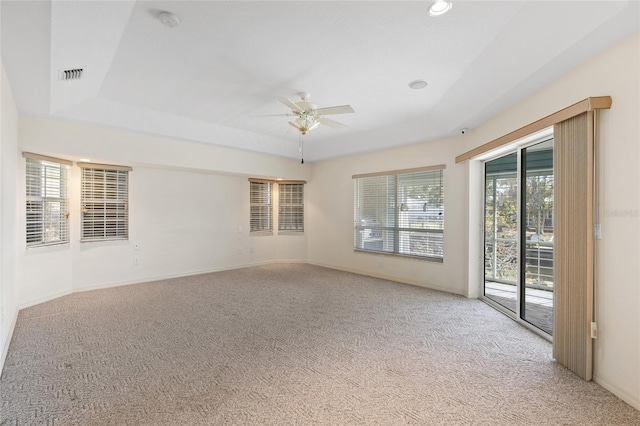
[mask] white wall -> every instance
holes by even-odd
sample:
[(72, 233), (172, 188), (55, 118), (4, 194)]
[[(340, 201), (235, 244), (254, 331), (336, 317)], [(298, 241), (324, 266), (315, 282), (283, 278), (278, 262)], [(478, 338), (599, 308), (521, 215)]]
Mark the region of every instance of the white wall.
[[(17, 251), (20, 276), (19, 306), (23, 307), (78, 290), (145, 281), (239, 267), (253, 264), (277, 261), (306, 261), (307, 234), (293, 236), (289, 235), (253, 236), (249, 232), (249, 176), (307, 180), (310, 168), (300, 165), (297, 161), (137, 133), (37, 118), (20, 117), (20, 150), (75, 160), (85, 158), (109, 164), (131, 165), (129, 207), (129, 241), (95, 242), (80, 243), (80, 168), (75, 165), (70, 169), (70, 244), (27, 249), (23, 241)], [(24, 188), (23, 159), (17, 171), (17, 188)], [(25, 229), (24, 208), (19, 208), (17, 229), (19, 233)], [(18, 206), (24, 206), (24, 192), (18, 192)], [(140, 242), (140, 249), (134, 250), (134, 242)], [(138, 258), (139, 264), (134, 264), (134, 258)]]
[(12, 331), (18, 311), (18, 284), (16, 274), (16, 250), (17, 244), (16, 223), (16, 190), (15, 177), (17, 172), (18, 154), (18, 114), (4, 69), (0, 62), (1, 75), (0, 90), (0, 213), (0, 372), (1, 372)]

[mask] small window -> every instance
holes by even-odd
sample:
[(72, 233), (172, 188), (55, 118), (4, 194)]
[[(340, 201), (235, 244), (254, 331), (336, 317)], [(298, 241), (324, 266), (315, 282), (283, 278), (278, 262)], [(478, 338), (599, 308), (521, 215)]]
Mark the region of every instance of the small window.
[(128, 173), (131, 169), (127, 167), (95, 165), (88, 163), (80, 163), (82, 168), (81, 183), (81, 200), (82, 206), (81, 241), (95, 241), (128, 239)]
[(65, 243), (69, 243), (67, 181), (70, 162), (53, 158), (41, 156), (35, 154), (23, 153), (26, 158), (26, 243), (28, 247), (32, 247)]
[(385, 253), (443, 261), (444, 205), (443, 166), (435, 166), (422, 169), (354, 176), (354, 250)]
[(279, 216), (278, 231), (304, 232), (304, 183), (279, 183)]
[(273, 232), (272, 193), (272, 182), (254, 180), (250, 180), (250, 232)]

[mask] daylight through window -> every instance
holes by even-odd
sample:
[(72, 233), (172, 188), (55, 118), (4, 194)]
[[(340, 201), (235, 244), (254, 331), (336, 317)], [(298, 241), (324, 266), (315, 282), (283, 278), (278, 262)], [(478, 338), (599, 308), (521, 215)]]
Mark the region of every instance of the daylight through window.
[(279, 231), (304, 232), (304, 183), (278, 183), (279, 193), (279, 220), (278, 227)]
[(250, 232), (271, 232), (273, 228), (272, 224), (273, 220), (272, 213), (272, 182), (255, 180), (250, 180)]
[(67, 182), (69, 161), (40, 156), (35, 154), (23, 153), (26, 161), (26, 243), (28, 247), (65, 243), (69, 242)]
[(378, 252), (443, 261), (444, 212), (444, 197), (443, 174), (445, 165), (416, 169), (354, 176), (354, 249), (361, 251)]
[(81, 163), (82, 170), (81, 181), (82, 216), (81, 225), (81, 241), (91, 241), (128, 239), (128, 173), (131, 169), (127, 167), (93, 165), (89, 163)]

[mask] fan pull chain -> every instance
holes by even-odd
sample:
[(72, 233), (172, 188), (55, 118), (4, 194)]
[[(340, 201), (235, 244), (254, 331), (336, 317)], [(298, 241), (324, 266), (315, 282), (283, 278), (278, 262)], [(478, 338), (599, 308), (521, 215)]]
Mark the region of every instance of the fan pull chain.
[(304, 164), (303, 153), (303, 138), (302, 134), (299, 134), (299, 149), (301, 157), (301, 164)]

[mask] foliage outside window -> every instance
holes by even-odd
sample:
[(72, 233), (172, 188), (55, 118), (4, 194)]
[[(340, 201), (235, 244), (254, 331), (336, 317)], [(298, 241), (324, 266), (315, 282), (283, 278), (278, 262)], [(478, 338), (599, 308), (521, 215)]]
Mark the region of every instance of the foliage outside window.
[(67, 185), (68, 173), (67, 161), (61, 160), (66, 164), (41, 159), (34, 155), (35, 158), (30, 158), (25, 152), (26, 162), (26, 243), (28, 247), (65, 243), (69, 242)]
[(266, 181), (250, 180), (250, 232), (272, 232), (273, 228), (272, 197), (272, 182)]
[(278, 231), (304, 232), (304, 183), (278, 183), (279, 193), (279, 214)]
[(81, 222), (81, 241), (95, 241), (128, 239), (128, 174), (129, 168), (117, 166), (101, 166), (82, 163), (81, 188), (82, 217)]
[(421, 169), (354, 176), (354, 250), (387, 253), (439, 261), (443, 261), (444, 209), (443, 165)]

